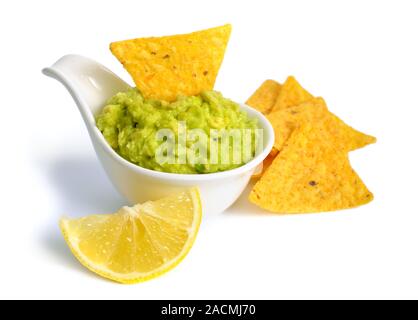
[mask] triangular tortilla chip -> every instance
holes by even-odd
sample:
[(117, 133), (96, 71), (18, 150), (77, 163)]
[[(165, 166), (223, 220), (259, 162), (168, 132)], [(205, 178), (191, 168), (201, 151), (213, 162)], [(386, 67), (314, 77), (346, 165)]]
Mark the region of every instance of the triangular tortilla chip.
[(268, 114), (276, 102), (278, 96), (281, 88), (281, 85), (277, 82), (273, 80), (266, 80), (254, 93), (247, 101), (246, 104), (254, 108), (264, 114)]
[(347, 153), (335, 147), (330, 133), (320, 124), (312, 125), (308, 124), (299, 128), (295, 131), (283, 150), (276, 158), (261, 179), (257, 182), (250, 195), (249, 200), (264, 209), (274, 212), (283, 213), (308, 213), (332, 211), (356, 207), (367, 203), (373, 200), (373, 194), (369, 191), (360, 178), (351, 167)]
[(314, 98), (309, 101), (296, 106), (285, 109), (269, 114), (268, 118), (274, 128), (275, 134), (275, 140), (274, 149), (280, 151), (288, 140), (295, 129), (308, 123), (314, 125), (319, 122), (323, 122), (323, 125), (329, 133), (330, 132), (335, 145), (346, 151), (352, 151), (376, 142), (376, 138), (360, 132), (347, 125), (340, 119), (329, 111), (323, 98)]
[(308, 101), (315, 97), (312, 95), (301, 86), (293, 76), (289, 76), (283, 85), (277, 98), (277, 100), (271, 111), (272, 112), (282, 110), (291, 107), (295, 106)]
[(174, 101), (180, 95), (197, 95), (204, 91), (213, 89), (219, 69), (222, 63), (231, 31), (231, 24), (189, 34), (152, 38), (144, 38), (115, 42), (110, 45), (110, 49), (131, 75), (137, 87), (146, 98)]

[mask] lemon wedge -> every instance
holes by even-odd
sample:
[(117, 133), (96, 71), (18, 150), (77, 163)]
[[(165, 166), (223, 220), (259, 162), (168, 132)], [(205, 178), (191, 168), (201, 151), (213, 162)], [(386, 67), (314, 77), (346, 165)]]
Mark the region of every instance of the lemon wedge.
[(202, 218), (202, 212), (199, 192), (197, 187), (178, 194), (155, 201), (151, 201), (131, 207), (124, 207), (114, 214), (98, 215), (93, 215), (78, 219), (69, 219), (63, 218), (60, 222), (60, 227), (66, 241), (75, 257), (88, 269), (101, 276), (114, 281), (126, 284), (131, 284), (145, 281), (156, 277), (171, 270), (183, 260), (190, 250), (196, 238)]

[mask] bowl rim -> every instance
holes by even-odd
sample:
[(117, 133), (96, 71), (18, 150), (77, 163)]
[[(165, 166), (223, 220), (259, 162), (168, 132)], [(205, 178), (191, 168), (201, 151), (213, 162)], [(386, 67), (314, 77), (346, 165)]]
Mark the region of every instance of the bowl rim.
[(241, 109), (248, 113), (250, 117), (255, 117), (259, 121), (261, 129), (264, 129), (264, 140), (267, 132), (267, 142), (264, 143), (265, 145), (262, 152), (247, 163), (237, 168), (219, 172), (203, 174), (190, 174), (172, 173), (157, 171), (139, 166), (127, 160), (118, 154), (108, 143), (101, 132), (97, 127), (95, 119), (93, 124), (94, 128), (94, 133), (101, 146), (107, 154), (111, 156), (115, 161), (124, 166), (137, 173), (154, 178), (157, 178), (165, 180), (177, 180), (185, 182), (190, 181), (205, 181), (221, 179), (242, 174), (247, 172), (258, 166), (268, 155), (274, 146), (275, 136), (274, 130), (268, 119), (259, 111), (243, 103), (238, 103)]

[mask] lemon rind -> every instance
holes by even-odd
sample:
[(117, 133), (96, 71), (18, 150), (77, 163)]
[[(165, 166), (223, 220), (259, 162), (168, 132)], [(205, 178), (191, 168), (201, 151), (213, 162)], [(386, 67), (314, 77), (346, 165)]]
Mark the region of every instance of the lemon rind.
[(199, 192), (197, 188), (194, 188), (189, 191), (195, 208), (193, 223), (192, 227), (190, 228), (192, 232), (181, 253), (175, 258), (153, 271), (146, 273), (138, 273), (122, 274), (109, 271), (107, 268), (91, 264), (88, 259), (77, 247), (70, 239), (67, 230), (68, 230), (67, 226), (69, 219), (61, 219), (60, 224), (60, 228), (65, 240), (73, 254), (82, 265), (92, 272), (101, 276), (109, 280), (124, 284), (134, 284), (144, 282), (158, 277), (170, 271), (180, 264), (184, 260), (191, 250), (196, 239), (202, 220), (202, 207)]

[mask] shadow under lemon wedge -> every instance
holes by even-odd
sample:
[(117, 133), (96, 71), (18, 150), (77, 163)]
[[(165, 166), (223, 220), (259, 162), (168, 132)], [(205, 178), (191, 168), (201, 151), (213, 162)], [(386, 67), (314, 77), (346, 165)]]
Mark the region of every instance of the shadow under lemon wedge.
[(63, 218), (60, 222), (60, 227), (66, 241), (72, 252), (83, 265), (94, 273), (106, 278), (120, 283), (131, 284), (149, 280), (169, 271), (179, 264), (187, 255), (194, 243), (201, 223), (202, 213), (199, 191), (196, 187), (191, 189), (156, 201), (151, 201), (131, 207), (124, 207), (114, 214), (93, 215), (78, 219), (71, 219)]

